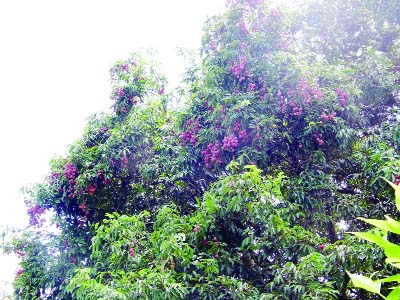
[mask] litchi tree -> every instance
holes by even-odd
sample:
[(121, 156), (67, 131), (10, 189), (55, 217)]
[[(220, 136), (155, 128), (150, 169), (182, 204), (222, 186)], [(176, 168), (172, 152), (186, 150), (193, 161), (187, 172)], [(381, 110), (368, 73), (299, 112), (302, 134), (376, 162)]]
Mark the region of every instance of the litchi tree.
[[(14, 282), (16, 299), (374, 299), (374, 295), (352, 289), (347, 272), (377, 272), (384, 277), (394, 271), (384, 264), (384, 254), (379, 248), (346, 234), (343, 230), (360, 231), (368, 228), (356, 217), (379, 218), (383, 214), (398, 214), (391, 201), (391, 190), (377, 179), (381, 176), (398, 184), (400, 171), (399, 155), (400, 139), (397, 108), (399, 100), (399, 41), (398, 20), (387, 8), (391, 2), (370, 1), (369, 6), (342, 0), (286, 9), (260, 0), (233, 0), (227, 2), (226, 11), (208, 20), (205, 24), (199, 63), (187, 70), (181, 96), (186, 104), (176, 107), (176, 94), (165, 92), (166, 81), (152, 61), (138, 54), (115, 64), (111, 70), (112, 111), (91, 116), (81, 138), (69, 147), (67, 156), (54, 158), (50, 163), (51, 171), (45, 181), (31, 189), (27, 202), (32, 227), (4, 246), (7, 251), (15, 251), (21, 258), (21, 266)], [(312, 19), (313, 10), (321, 4), (332, 12), (332, 18), (347, 20), (364, 25), (353, 45), (351, 34), (336, 33), (330, 23), (325, 34), (320, 29), (326, 19)], [(389, 48), (382, 49), (387, 24), (391, 24)], [(385, 16), (375, 14), (375, 7), (387, 12)], [(50, 222), (54, 228), (50, 232), (44, 229)], [(382, 33), (373, 37), (372, 28)]]

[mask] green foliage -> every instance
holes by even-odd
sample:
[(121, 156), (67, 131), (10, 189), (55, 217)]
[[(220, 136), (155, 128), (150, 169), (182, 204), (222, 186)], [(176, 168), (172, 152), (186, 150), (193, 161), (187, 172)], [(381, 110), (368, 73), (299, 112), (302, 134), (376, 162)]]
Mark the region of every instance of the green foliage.
[(25, 300), (32, 299), (53, 299), (56, 297), (63, 299), (71, 299), (70, 295), (65, 290), (67, 282), (74, 275), (73, 268), (76, 267), (78, 253), (72, 253), (63, 247), (59, 247), (64, 244), (60, 237), (53, 233), (30, 231), (15, 231), (12, 240), (5, 240), (2, 246), (6, 253), (14, 252), (20, 259), (20, 266), (16, 273), (14, 284), (14, 291), (16, 299), (21, 299)]
[[(292, 226), (285, 220), (289, 207), (283, 206), (281, 193), (279, 188), (283, 178), (282, 174), (275, 178), (265, 179), (255, 166), (247, 166), (247, 171), (225, 177), (213, 185), (196, 211), (182, 217), (177, 207), (173, 205), (164, 206), (159, 209), (154, 219), (150, 219), (150, 213), (146, 211), (130, 217), (116, 214), (110, 215), (101, 224), (96, 226), (96, 234), (93, 239), (91, 259), (93, 267), (80, 269), (67, 288), (78, 299), (94, 299), (99, 296), (103, 299), (158, 299), (258, 299), (262, 291), (266, 291), (263, 280), (264, 273), (276, 269), (283, 272), (279, 267), (285, 259), (292, 261), (293, 267), (303, 255), (298, 266), (300, 274), (307, 274), (314, 279), (325, 271), (322, 255), (314, 252), (316, 243), (321, 242), (318, 237), (298, 226)], [(308, 279), (289, 289), (294, 291), (301, 285), (301, 295), (317, 293), (323, 295), (335, 295), (331, 285), (326, 284), (322, 287)], [(307, 266), (320, 258), (322, 264), (314, 275)], [(279, 240), (279, 243), (272, 243), (273, 239)], [(293, 299), (291, 294), (287, 294), (288, 298)]]
[[(361, 218), (365, 222), (371, 224), (377, 228), (380, 232), (353, 232), (353, 234), (363, 239), (376, 244), (383, 249), (386, 256), (385, 262), (397, 268), (400, 268), (400, 244), (389, 241), (388, 237), (388, 233), (400, 234), (400, 223), (389, 216), (385, 216), (387, 221)], [(391, 291), (386, 297), (381, 294), (381, 284), (383, 283), (400, 282), (400, 275), (398, 274), (381, 279), (376, 280), (362, 275), (348, 273), (355, 287), (364, 289), (368, 291), (379, 295), (385, 299), (394, 300), (400, 298), (400, 285), (390, 287)], [(395, 191), (395, 198), (396, 208), (400, 211), (400, 187), (386, 180), (392, 187)]]
[[(387, 215), (399, 216), (389, 189), (375, 178), (384, 177), (396, 186), (400, 183), (399, 68), (400, 56), (399, 7), (396, 1), (312, 1), (287, 9), (258, 0), (232, 0), (227, 3), (226, 11), (208, 20), (205, 25), (200, 61), (188, 70), (179, 97), (185, 103), (178, 105), (175, 93), (165, 93), (166, 81), (151, 60), (137, 54), (116, 63), (110, 71), (112, 111), (91, 116), (81, 138), (69, 146), (67, 157), (57, 157), (50, 161), (51, 172), (45, 181), (28, 190), (27, 204), (31, 228), (2, 248), (21, 254), (21, 270), (14, 284), (16, 299), (376, 299), (370, 293), (348, 289), (349, 277), (346, 272), (377, 272), (377, 276), (389, 276), (394, 272), (384, 261), (384, 255), (397, 250), (393, 245), (399, 241), (359, 234), (389, 248), (388, 253), (369, 243), (360, 243), (358, 238), (344, 234), (344, 230), (359, 231), (368, 228), (357, 216), (385, 230), (397, 230), (391, 218), (379, 222), (371, 220)], [(48, 234), (42, 229), (50, 223), (57, 228), (54, 234)], [(388, 285), (383, 283), (383, 294), (387, 294)]]
[[(270, 296), (270, 299), (333, 299), (337, 298), (339, 292), (334, 287), (335, 283), (326, 278), (327, 274), (327, 269), (329, 269), (328, 262), (322, 253), (314, 252), (301, 258), (297, 266), (290, 262), (285, 264), (271, 283), (271, 288), (274, 289), (274, 286), (279, 286), (279, 293), (275, 293)], [(279, 294), (284, 295), (284, 297), (280, 297)]]

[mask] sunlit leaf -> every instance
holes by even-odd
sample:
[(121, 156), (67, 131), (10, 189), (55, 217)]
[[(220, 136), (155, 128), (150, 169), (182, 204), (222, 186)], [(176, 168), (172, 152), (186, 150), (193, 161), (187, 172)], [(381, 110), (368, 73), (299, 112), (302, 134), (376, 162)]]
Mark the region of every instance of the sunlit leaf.
[(380, 293), (381, 283), (377, 281), (375, 281), (368, 277), (366, 277), (362, 275), (356, 274), (352, 274), (348, 272), (346, 272), (350, 278), (354, 286), (360, 288), (364, 289), (373, 293), (379, 294)]
[(399, 300), (400, 298), (400, 287), (396, 287), (395, 289), (394, 287), (394, 290), (390, 292), (386, 298), (388, 300)]
[(390, 224), (388, 222), (380, 220), (372, 219), (368, 219), (360, 217), (357, 219), (359, 219), (365, 222), (375, 226), (376, 227), (382, 230), (387, 231), (391, 231), (390, 228)]
[(398, 185), (396, 185), (385, 178), (382, 177), (383, 180), (385, 181), (394, 189), (395, 193), (395, 202), (397, 210), (400, 211), (400, 186)]
[(380, 236), (376, 234), (367, 232), (350, 232), (353, 234), (363, 239), (376, 244), (383, 248), (388, 244), (388, 241)]
[(398, 274), (382, 279), (380, 279), (379, 282), (392, 282), (397, 281), (395, 282), (400, 282), (400, 274)]
[(372, 219), (368, 219), (360, 217), (359, 219), (364, 221), (365, 222), (375, 226), (376, 227), (385, 231), (389, 231), (398, 234), (400, 234), (400, 222), (397, 221), (391, 218), (391, 217), (387, 215), (384, 217), (388, 220), (387, 221)]
[(385, 262), (390, 264), (396, 267), (396, 268), (400, 268), (400, 260), (399, 258), (395, 258), (389, 257), (390, 258), (386, 258)]

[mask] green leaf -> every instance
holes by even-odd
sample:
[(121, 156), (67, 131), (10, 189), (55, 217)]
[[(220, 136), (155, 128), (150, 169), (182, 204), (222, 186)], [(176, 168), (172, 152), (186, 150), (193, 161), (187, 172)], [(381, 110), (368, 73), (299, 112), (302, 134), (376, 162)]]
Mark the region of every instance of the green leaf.
[(389, 231), (398, 234), (400, 234), (400, 223), (393, 219), (388, 216), (385, 216), (387, 220), (387, 221), (372, 219), (368, 219), (360, 217), (359, 219), (364, 221), (365, 222), (375, 226), (376, 227), (380, 229), (385, 231)]
[(396, 287), (392, 292), (390, 292), (386, 299), (389, 300), (399, 300), (400, 298), (400, 287)]
[(241, 247), (242, 246), (244, 248), (248, 246), (249, 245), (251, 241), (251, 237), (247, 237), (243, 239)]
[(356, 274), (352, 274), (346, 271), (346, 272), (350, 278), (354, 286), (360, 288), (364, 289), (373, 293), (380, 294), (380, 290), (381, 284), (380, 282), (372, 280), (371, 278), (363, 276), (363, 275)]
[(376, 234), (367, 232), (353, 232), (353, 234), (359, 237), (368, 241), (376, 244), (381, 247), (384, 251), (386, 256), (389, 258), (394, 258), (398, 260), (400, 260), (400, 246), (396, 244), (392, 243), (388, 241), (382, 237)]
[(400, 186), (396, 185), (385, 178), (382, 177), (382, 179), (388, 183), (395, 191), (395, 204), (398, 211), (400, 211)]
[(386, 258), (385, 262), (394, 266), (397, 268), (400, 268), (400, 259), (396, 258), (392, 258), (392, 257), (390, 258)]
[(382, 279), (380, 279), (379, 282), (392, 282), (397, 281), (395, 282), (400, 282), (400, 274), (398, 274)]
[(400, 234), (400, 222), (397, 221), (393, 219), (387, 215), (385, 215), (385, 219), (386, 217), (387, 221), (389, 223), (388, 227), (389, 226), (391, 232), (398, 234)]
[(375, 226), (376, 227), (382, 230), (387, 231), (391, 231), (389, 225), (386, 221), (373, 219), (368, 219), (360, 217), (358, 218), (356, 218)]
[(210, 194), (206, 194), (204, 198), (205, 198), (204, 205), (207, 211), (211, 213), (214, 213), (217, 207), (213, 196)]
[(367, 232), (350, 232), (353, 234), (363, 239), (376, 244), (383, 248), (385, 248), (388, 242), (387, 240), (376, 234)]
[(387, 241), (385, 247), (383, 247), (384, 249), (385, 254), (388, 258), (397, 259), (399, 262), (400, 260), (400, 246), (398, 245)]

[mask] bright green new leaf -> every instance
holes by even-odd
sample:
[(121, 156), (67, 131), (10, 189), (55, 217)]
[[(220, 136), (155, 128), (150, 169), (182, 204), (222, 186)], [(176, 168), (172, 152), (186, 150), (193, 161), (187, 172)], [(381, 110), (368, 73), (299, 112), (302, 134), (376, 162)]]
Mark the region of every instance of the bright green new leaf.
[(368, 277), (366, 277), (362, 275), (356, 274), (352, 274), (348, 272), (347, 273), (348, 275), (352, 281), (353, 285), (356, 287), (364, 289), (373, 293), (380, 294), (381, 283), (377, 281), (375, 281)]
[(353, 234), (363, 239), (376, 244), (383, 248), (387, 247), (386, 246), (389, 242), (380, 236), (379, 235), (367, 232), (350, 232)]
[(386, 244), (387, 245), (383, 247), (385, 254), (388, 258), (397, 259), (395, 260), (400, 261), (400, 246), (398, 245), (387, 241)]
[(399, 300), (400, 298), (400, 287), (396, 287), (393, 291), (389, 293), (389, 295), (385, 298), (388, 300)]
[(390, 225), (386, 221), (374, 219), (368, 219), (360, 217), (356, 219), (359, 219), (365, 222), (375, 226), (376, 227), (382, 230), (387, 231), (391, 231), (390, 229)]
[(400, 274), (398, 274), (382, 279), (378, 280), (381, 282), (400, 282)]
[(386, 256), (390, 258), (395, 258), (399, 260), (400, 260), (400, 246), (396, 244), (392, 243), (388, 241), (382, 237), (376, 234), (365, 232), (353, 232), (353, 234), (361, 238), (370, 242), (374, 243), (383, 248), (384, 251)]
[(395, 202), (397, 210), (400, 211), (400, 186), (396, 185), (393, 183), (389, 181), (385, 178), (382, 177), (382, 179), (386, 181), (395, 191)]
[(390, 217), (391, 216), (385, 215), (385, 217), (387, 220), (387, 222), (391, 232), (398, 234), (400, 234), (400, 222), (397, 221)]
[(372, 219), (368, 219), (360, 217), (359, 219), (376, 227), (380, 229), (385, 231), (389, 231), (398, 234), (400, 234), (400, 222), (396, 221), (388, 216), (385, 216), (387, 220), (387, 221)]
[(400, 260), (399, 258), (395, 258), (391, 257), (390, 258), (386, 258), (385, 262), (394, 266), (397, 268), (400, 268)]
[(207, 193), (204, 199), (204, 206), (208, 212), (213, 213), (214, 213), (217, 207), (215, 201), (215, 200), (212, 195), (208, 194)]

